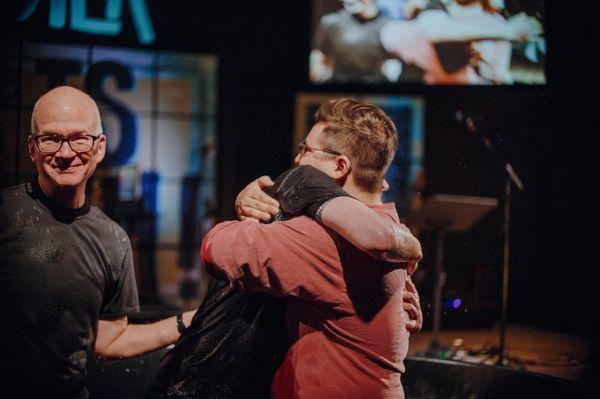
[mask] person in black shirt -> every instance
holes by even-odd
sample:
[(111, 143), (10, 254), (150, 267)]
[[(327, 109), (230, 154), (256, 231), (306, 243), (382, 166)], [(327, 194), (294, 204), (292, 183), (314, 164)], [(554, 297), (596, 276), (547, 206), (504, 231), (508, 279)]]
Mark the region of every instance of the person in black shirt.
[[(6, 344), (0, 352), (0, 380), (5, 391), (19, 392), (20, 397), (88, 398), (85, 382), (88, 355), (92, 353), (103, 358), (121, 358), (139, 354), (174, 343), (180, 335), (176, 317), (145, 325), (129, 325), (127, 315), (139, 310), (130, 241), (123, 229), (90, 203), (85, 193), (86, 184), (105, 155), (106, 139), (103, 135), (98, 108), (90, 96), (74, 88), (63, 86), (49, 91), (36, 102), (32, 113), (31, 134), (28, 139), (29, 155), (37, 170), (37, 180), (5, 189), (0, 192), (0, 307), (3, 318), (0, 328), (0, 341)], [(190, 324), (194, 311), (183, 313), (178, 323)]]
[(400, 62), (386, 52), (380, 43), (379, 35), (382, 27), (392, 20), (381, 13), (375, 1), (371, 0), (341, 0), (343, 8), (335, 12), (324, 15), (321, 19), (314, 35), (310, 60), (310, 80), (315, 83), (383, 83), (396, 81), (401, 69)]

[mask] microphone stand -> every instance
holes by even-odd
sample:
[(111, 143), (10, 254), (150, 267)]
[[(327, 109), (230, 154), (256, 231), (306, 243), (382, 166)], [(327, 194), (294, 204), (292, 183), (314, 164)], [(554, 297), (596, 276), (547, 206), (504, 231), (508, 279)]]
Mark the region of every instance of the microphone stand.
[(479, 133), (473, 117), (459, 110), (456, 114), (456, 118), (458, 122), (463, 124), (471, 135), (477, 137), (486, 149), (494, 158), (506, 173), (504, 196), (503, 250), (503, 280), (502, 303), (502, 310), (500, 324), (500, 342), (497, 365), (506, 365), (505, 343), (506, 337), (506, 327), (508, 304), (509, 266), (509, 252), (510, 242), (509, 238), (510, 228), (510, 213), (511, 193), (512, 183), (521, 191), (525, 189), (521, 180), (510, 163), (500, 157), (489, 138)]

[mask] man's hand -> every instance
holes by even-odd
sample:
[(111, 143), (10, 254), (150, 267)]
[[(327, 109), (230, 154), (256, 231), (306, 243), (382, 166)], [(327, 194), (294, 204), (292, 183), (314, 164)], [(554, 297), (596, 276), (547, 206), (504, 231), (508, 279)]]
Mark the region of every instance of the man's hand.
[(267, 221), (273, 216), (279, 213), (279, 202), (268, 195), (264, 191), (265, 188), (271, 187), (275, 184), (269, 176), (263, 176), (248, 184), (238, 195), (235, 202), (235, 207), (238, 218), (241, 220), (249, 219), (259, 221)]
[(513, 16), (508, 19), (508, 24), (513, 31), (514, 39), (521, 42), (525, 42), (533, 39), (543, 34), (543, 26), (540, 21), (533, 17), (528, 16), (524, 13), (520, 13)]
[(404, 310), (408, 313), (410, 320), (407, 322), (406, 327), (408, 331), (415, 333), (420, 331), (422, 327), (423, 323), (423, 316), (420, 304), (419, 295), (417, 290), (409, 275), (408, 275), (406, 282), (406, 289), (403, 295), (403, 306)]

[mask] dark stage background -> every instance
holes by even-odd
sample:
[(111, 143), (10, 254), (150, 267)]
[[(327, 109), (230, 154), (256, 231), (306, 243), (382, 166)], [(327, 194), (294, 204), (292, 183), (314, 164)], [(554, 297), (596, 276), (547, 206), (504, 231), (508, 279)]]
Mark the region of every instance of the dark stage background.
[[(290, 166), (294, 121), (294, 97), (297, 92), (338, 92), (422, 95), (425, 100), (425, 168), (427, 183), (424, 194), (444, 193), (488, 196), (502, 199), (503, 179), (492, 159), (455, 122), (454, 116), (457, 109), (475, 112), (483, 117), (482, 127), (523, 178), (527, 190), (513, 195), (509, 321), (573, 333), (596, 340), (599, 335), (597, 238), (596, 166), (598, 143), (596, 68), (597, 45), (590, 40), (596, 37), (591, 9), (564, 3), (546, 2), (548, 44), (547, 86), (466, 87), (382, 86), (313, 86), (308, 83), (311, 2), (270, 0), (257, 2), (148, 1), (157, 40), (148, 46), (140, 44), (132, 27), (126, 24), (118, 37), (92, 36), (84, 33), (46, 28), (48, 2), (41, 2), (39, 10), (23, 23), (4, 22), (6, 46), (23, 41), (151, 48), (213, 54), (218, 56), (218, 182), (219, 214), (223, 219), (234, 218), (233, 203), (235, 196), (246, 183), (263, 174), (276, 175)], [(480, 304), (482, 319), (498, 319), (500, 314), (502, 258), (501, 211), (500, 207), (469, 233), (448, 237), (446, 254), (447, 290), (467, 295), (484, 284), (487, 293), (481, 301), (492, 304), (487, 307)], [(426, 252), (421, 267), (426, 272), (418, 286), (424, 296), (431, 295), (430, 280), (434, 259), (434, 237), (422, 232)], [(90, 13), (102, 13), (104, 2), (89, 2)], [(482, 270), (484, 283), (475, 281), (474, 269)], [(4, 16), (13, 15), (17, 7), (2, 3), (8, 10)], [(126, 9), (122, 19), (131, 18)]]

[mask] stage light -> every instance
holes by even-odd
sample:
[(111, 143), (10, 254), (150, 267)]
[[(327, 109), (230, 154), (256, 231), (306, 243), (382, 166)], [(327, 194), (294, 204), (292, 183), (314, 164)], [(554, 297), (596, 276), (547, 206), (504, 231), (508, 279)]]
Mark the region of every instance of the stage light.
[(460, 298), (455, 298), (452, 303), (452, 307), (455, 309), (457, 309), (461, 306), (462, 302)]

